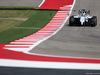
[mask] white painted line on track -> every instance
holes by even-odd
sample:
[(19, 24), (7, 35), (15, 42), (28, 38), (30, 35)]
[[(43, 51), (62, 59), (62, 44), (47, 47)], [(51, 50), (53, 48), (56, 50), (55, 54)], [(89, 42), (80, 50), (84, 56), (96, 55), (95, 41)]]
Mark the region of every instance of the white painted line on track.
[[(30, 48), (5, 48), (5, 49), (14, 51), (21, 52), (25, 50), (28, 50)], [(8, 64), (10, 64), (9, 62)], [(16, 64), (17, 64), (17, 63), (16, 62)]]
[(15, 44), (13, 43), (18, 44), (26, 44), (24, 43), (29, 44), (33, 44), (33, 42), (11, 42), (11, 43)]
[(31, 45), (4, 45), (7, 46), (33, 46)]
[(45, 1), (46, 0), (41, 1), (43, 2), (37, 7), (41, 7)]
[(32, 38), (27, 38), (25, 39), (15, 40), (16, 42), (19, 41), (38, 41)]
[[(0, 66), (4, 66), (13, 67), (23, 67), (36, 68), (43, 68), (56, 69), (78, 69), (82, 70), (80, 69), (84, 70), (82, 69), (89, 70), (100, 70), (100, 64), (96, 64), (84, 63), (72, 63), (68, 62), (70, 63), (66, 62), (67, 63), (61, 62), (52, 62), (38, 61), (29, 61), (15, 60), (1, 59), (0, 60)], [(10, 63), (9, 65), (7, 64)]]

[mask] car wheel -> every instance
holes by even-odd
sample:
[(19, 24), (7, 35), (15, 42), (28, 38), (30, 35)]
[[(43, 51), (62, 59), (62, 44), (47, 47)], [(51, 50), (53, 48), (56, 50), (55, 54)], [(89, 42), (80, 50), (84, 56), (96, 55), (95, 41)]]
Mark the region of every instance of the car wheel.
[(69, 19), (69, 25), (72, 26), (73, 26), (73, 25), (75, 22), (74, 16), (71, 16)]
[(91, 18), (92, 23), (91, 26), (94, 27), (97, 25), (97, 17), (96, 16), (93, 16), (92, 20)]

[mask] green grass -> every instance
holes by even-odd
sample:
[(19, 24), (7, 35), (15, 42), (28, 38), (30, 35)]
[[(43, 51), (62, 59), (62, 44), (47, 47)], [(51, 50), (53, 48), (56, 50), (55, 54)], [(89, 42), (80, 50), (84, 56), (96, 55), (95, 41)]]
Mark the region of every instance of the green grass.
[[(6, 8), (7, 9), (6, 10), (0, 10), (0, 18), (28, 18), (32, 16), (35, 12), (35, 10), (7, 10), (8, 9), (12, 9), (11, 8), (15, 9), (15, 8), (19, 9), (23, 9), (26, 8), (24, 9), (28, 8), (27, 9), (31, 8), (35, 9), (32, 7), (0, 7), (0, 9)], [(12, 19), (13, 20), (9, 19), (0, 19), (0, 32), (7, 30), (19, 25), (25, 21), (14, 20)]]
[[(37, 8), (35, 7), (12, 7), (0, 6), (0, 18), (28, 18), (32, 16), (35, 12), (34, 8), (35, 9)], [(31, 10), (32, 8), (33, 10)]]
[(7, 10), (11, 9), (9, 10), (15, 9), (13, 10), (17, 9), (20, 10), (18, 9), (23, 10), (21, 9), (28, 10), (33, 10), (38, 8), (36, 7), (31, 7), (19, 6), (12, 6), (14, 7), (10, 6), (0, 6), (0, 10), (4, 10), (7, 9), (5, 10), (9, 9)]
[(0, 10), (0, 18), (28, 18), (32, 16), (35, 12), (35, 10)]
[(12, 20), (4, 19), (0, 19), (0, 32), (3, 32), (4, 31), (12, 28), (19, 25), (25, 21), (16, 20)]
[[(29, 19), (20, 25), (16, 27), (24, 27), (29, 28), (27, 27), (31, 28), (29, 27), (34, 28), (42, 28), (43, 27), (50, 21), (57, 11), (47, 10), (37, 10), (35, 14)], [(13, 28), (6, 31), (2, 32), (0, 32), (0, 43), (5, 44), (15, 40), (17, 40), (24, 37), (34, 33), (38, 31), (38, 29), (22, 29), (18, 28), (20, 29)]]

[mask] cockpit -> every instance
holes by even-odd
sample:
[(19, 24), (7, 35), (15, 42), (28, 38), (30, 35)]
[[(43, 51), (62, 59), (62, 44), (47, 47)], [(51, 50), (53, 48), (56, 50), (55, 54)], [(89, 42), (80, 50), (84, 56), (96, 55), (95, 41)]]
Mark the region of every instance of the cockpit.
[(85, 16), (90, 15), (90, 10), (81, 9), (80, 11), (79, 9), (79, 15), (81, 16)]

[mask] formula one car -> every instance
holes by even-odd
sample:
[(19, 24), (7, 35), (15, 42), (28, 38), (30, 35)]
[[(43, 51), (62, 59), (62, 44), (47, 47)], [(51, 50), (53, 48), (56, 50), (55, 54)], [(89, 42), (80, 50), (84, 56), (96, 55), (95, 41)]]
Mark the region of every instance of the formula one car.
[(69, 26), (79, 25), (83, 26), (86, 25), (90, 25), (91, 27), (95, 27), (97, 24), (97, 17), (95, 16), (90, 16), (90, 10), (81, 9), (81, 11), (80, 9), (78, 15), (74, 16), (74, 15), (69, 18)]

